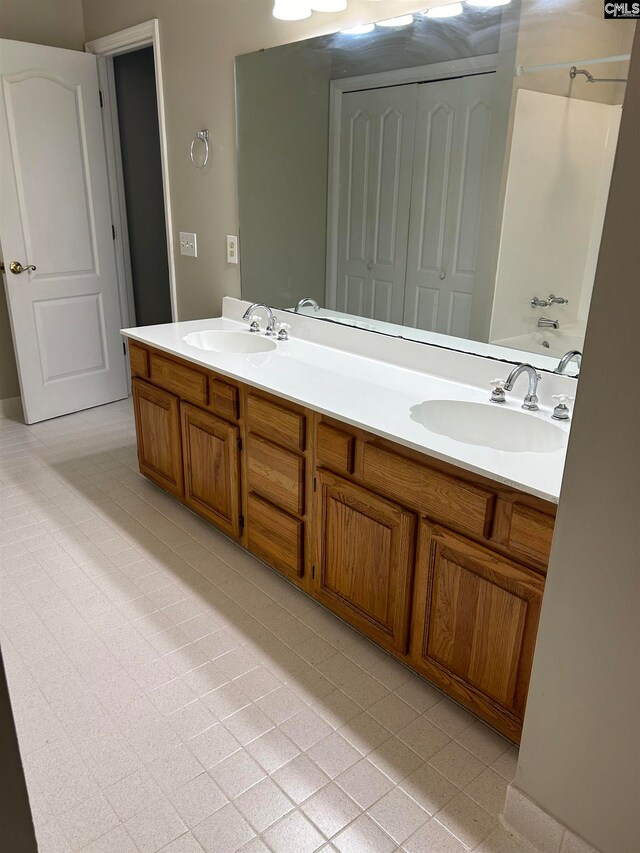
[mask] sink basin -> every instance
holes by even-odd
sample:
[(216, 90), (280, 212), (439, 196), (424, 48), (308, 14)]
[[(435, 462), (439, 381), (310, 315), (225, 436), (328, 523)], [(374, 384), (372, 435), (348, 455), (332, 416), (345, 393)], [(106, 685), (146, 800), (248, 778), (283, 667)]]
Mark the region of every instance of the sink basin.
[(264, 336), (248, 332), (223, 331), (219, 330), (206, 330), (188, 334), (183, 339), (186, 344), (205, 350), (222, 353), (249, 354), (270, 352), (276, 348), (276, 342)]
[(532, 452), (541, 453), (557, 451), (566, 446), (567, 437), (565, 431), (554, 424), (530, 413), (505, 408), (498, 404), (488, 404), (453, 400), (430, 400), (411, 408), (411, 418), (430, 431), (467, 444), (492, 448), (508, 452)]

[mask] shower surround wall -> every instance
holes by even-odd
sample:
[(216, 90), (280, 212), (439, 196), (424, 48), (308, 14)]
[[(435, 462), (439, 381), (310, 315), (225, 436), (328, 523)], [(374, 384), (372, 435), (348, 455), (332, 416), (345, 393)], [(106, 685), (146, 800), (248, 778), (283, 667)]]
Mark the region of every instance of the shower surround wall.
[[(621, 107), (521, 89), (517, 93), (490, 336), (490, 342), (518, 347), (521, 342), (526, 349), (533, 349), (531, 335), (537, 335), (537, 317), (546, 316), (559, 320), (560, 327), (582, 335), (585, 329), (621, 115)], [(529, 304), (534, 296), (544, 299), (551, 293), (567, 298), (570, 304), (535, 309)]]

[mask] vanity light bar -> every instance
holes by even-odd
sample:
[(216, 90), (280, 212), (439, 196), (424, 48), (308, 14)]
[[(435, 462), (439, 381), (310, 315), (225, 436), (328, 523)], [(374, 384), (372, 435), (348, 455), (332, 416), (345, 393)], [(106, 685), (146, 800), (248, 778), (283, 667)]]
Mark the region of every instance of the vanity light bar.
[[(324, 12), (339, 12), (347, 9), (347, 0), (275, 0), (273, 11), (273, 16), (281, 20), (302, 20), (309, 17), (313, 11)], [(375, 27), (390, 28), (407, 26), (413, 23), (414, 17), (411, 13), (368, 24), (357, 25), (340, 31), (346, 35), (358, 35), (371, 32)], [(439, 19), (457, 16), (463, 13), (462, 2), (456, 2), (428, 8), (422, 13), (426, 18)], [(464, 0), (469, 6), (491, 8), (509, 4), (512, 0)]]

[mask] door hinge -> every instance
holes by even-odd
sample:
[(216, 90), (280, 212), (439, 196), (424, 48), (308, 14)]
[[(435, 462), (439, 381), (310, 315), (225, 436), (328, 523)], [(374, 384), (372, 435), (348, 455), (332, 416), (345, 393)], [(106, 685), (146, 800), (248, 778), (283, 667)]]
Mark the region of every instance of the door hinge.
[(103, 108), (104, 104), (103, 99), (103, 94), (101, 90), (99, 90), (99, 100), (100, 108)]
[(112, 239), (115, 240), (116, 238), (116, 230), (114, 225), (112, 223), (111, 229), (112, 227)]
[(313, 491), (316, 492), (317, 490), (317, 479), (314, 475), (313, 482)]
[(123, 340), (123, 350), (125, 357), (127, 353), (126, 347), (126, 344)]
[(243, 515), (240, 515), (239, 518), (239, 527), (242, 532), (243, 529), (245, 524), (245, 520)]
[(315, 579), (315, 565), (312, 565), (311, 573), (312, 577), (312, 579)]
[(243, 449), (243, 442), (241, 437), (240, 436), (237, 440), (237, 448), (240, 453)]

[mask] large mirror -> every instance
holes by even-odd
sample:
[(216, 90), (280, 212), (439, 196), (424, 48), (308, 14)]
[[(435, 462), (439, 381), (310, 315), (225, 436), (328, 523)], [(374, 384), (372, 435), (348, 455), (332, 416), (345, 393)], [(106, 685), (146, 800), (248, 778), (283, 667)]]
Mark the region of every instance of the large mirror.
[(565, 352), (582, 349), (624, 94), (635, 22), (603, 19), (603, 4), (587, 0), (490, 0), (442, 5), (427, 0), (416, 14), (237, 57), (236, 78), (242, 298), (365, 329), (513, 360), (527, 358), (543, 369), (554, 369)]

